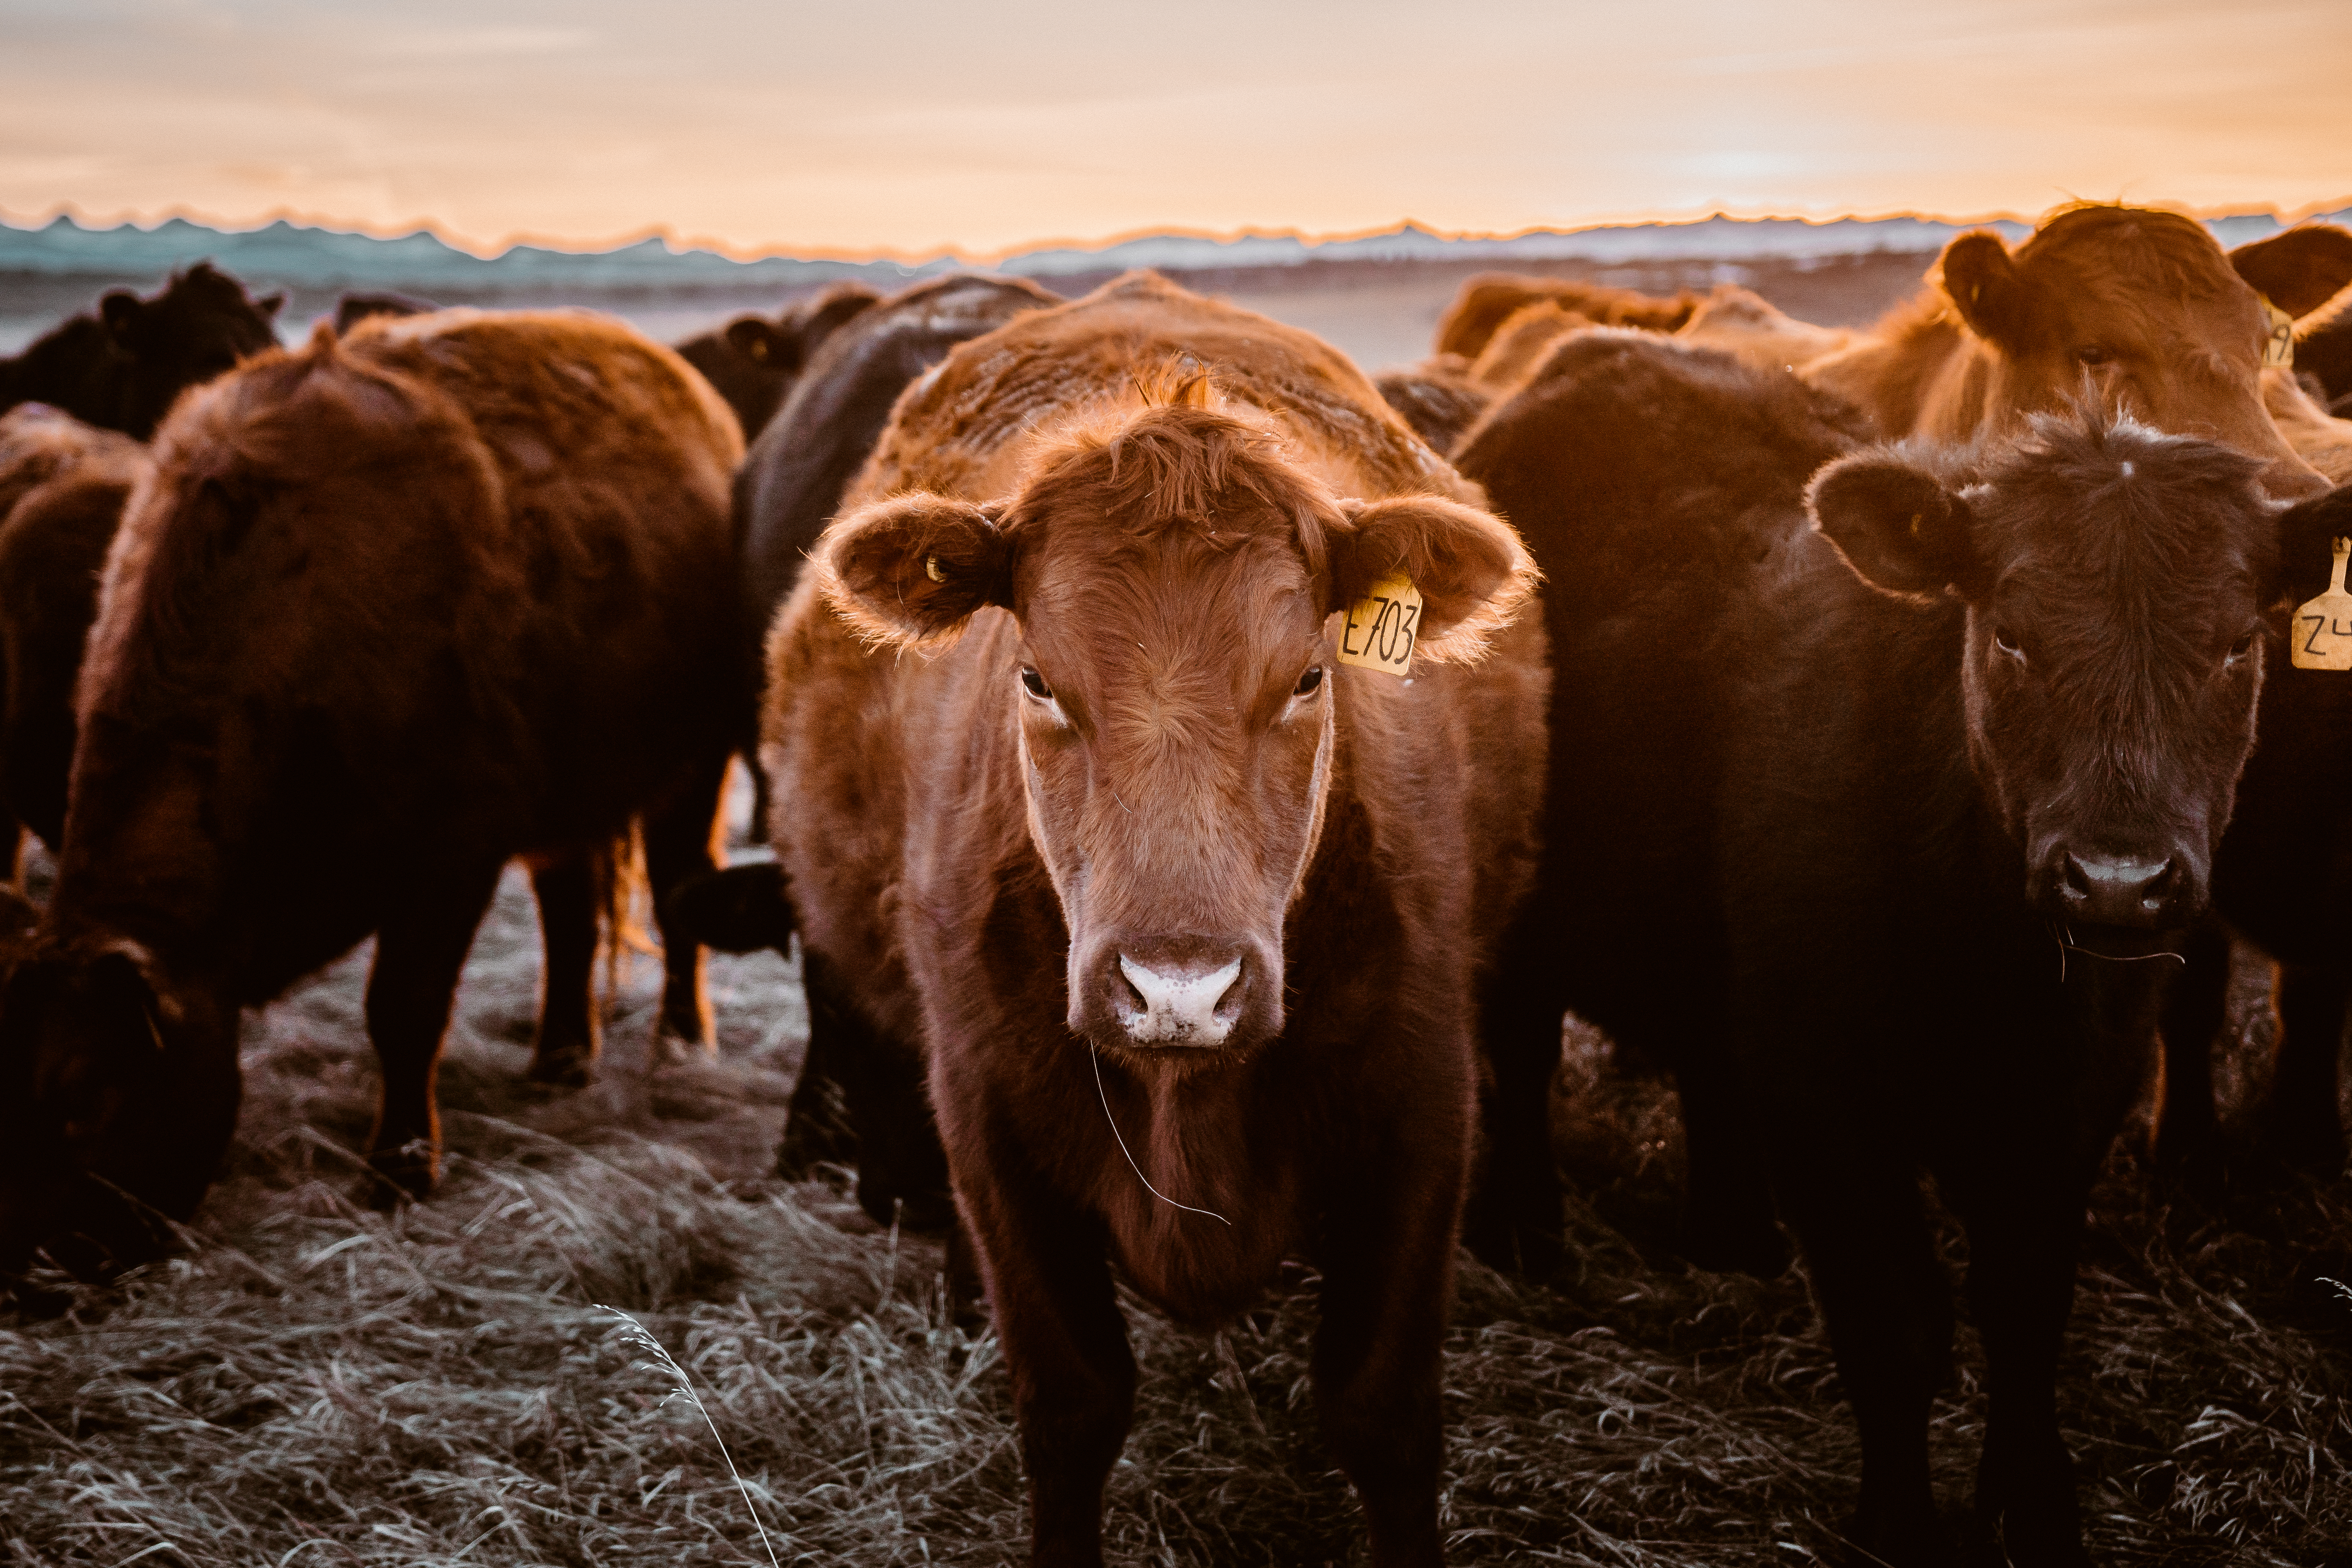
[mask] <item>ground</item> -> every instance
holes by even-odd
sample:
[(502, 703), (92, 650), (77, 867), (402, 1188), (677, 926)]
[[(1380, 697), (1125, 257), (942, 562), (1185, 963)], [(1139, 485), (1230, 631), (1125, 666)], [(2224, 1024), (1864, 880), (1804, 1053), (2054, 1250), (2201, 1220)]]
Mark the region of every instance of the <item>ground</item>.
[[(511, 874), (474, 951), (442, 1083), (452, 1159), (439, 1195), (392, 1215), (360, 1207), (353, 1154), (374, 1085), (359, 1019), (365, 948), (248, 1019), (246, 1110), (227, 1173), (173, 1258), (51, 1321), (0, 1321), (0, 1561), (26, 1564), (620, 1564), (1008, 1563), (1024, 1559), (1024, 1509), (1004, 1376), (992, 1335), (959, 1330), (942, 1308), (938, 1244), (872, 1226), (832, 1184), (781, 1184), (768, 1167), (806, 1027), (793, 965), (773, 954), (712, 963), (722, 1048), (713, 1062), (648, 1066), (657, 964), (640, 957), (613, 995), (600, 1081), (567, 1096), (521, 1083), (538, 979), (528, 884)], [(1570, 1179), (1571, 1262), (1544, 1283), (1514, 1282), (1465, 1262), (1447, 1361), (1445, 1523), (1454, 1563), (1784, 1565), (1839, 1560), (1839, 1522), (1853, 1500), (1856, 1442), (1799, 1272), (1769, 1282), (1691, 1271), (1664, 1249), (1680, 1159), (1670, 1095), (1612, 1068), (1602, 1042), (1573, 1027), (1557, 1116)], [(2106, 1564), (2337, 1565), (2352, 1560), (2352, 1305), (2322, 1279), (2352, 1279), (2352, 1194), (2248, 1166), (2219, 1197), (2197, 1201), (2152, 1178), (2124, 1147), (2101, 1187), (2062, 1389), (2095, 1551)], [(1356, 1509), (1317, 1436), (1305, 1380), (1314, 1280), (1297, 1269), (1247, 1319), (1203, 1338), (1126, 1302), (1144, 1375), (1138, 1426), (1111, 1483), (1110, 1558), (1125, 1564), (1336, 1564), (1361, 1560)], [(1935, 1415), (1939, 1492), (1960, 1529), (1983, 1413), (1975, 1345), (1963, 1331), (1960, 1379)], [(2267, 1026), (2249, 965), (2225, 1084), (2239, 1101), (2259, 1087)], [(640, 1323), (682, 1367), (694, 1397), (628, 1333)]]

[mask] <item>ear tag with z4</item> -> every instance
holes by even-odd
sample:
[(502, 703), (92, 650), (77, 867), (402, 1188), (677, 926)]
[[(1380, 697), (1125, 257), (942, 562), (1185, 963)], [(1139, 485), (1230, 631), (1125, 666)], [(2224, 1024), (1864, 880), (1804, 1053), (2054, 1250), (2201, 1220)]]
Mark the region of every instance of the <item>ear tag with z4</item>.
[(2333, 557), (2329, 590), (2298, 606), (2290, 626), (2291, 655), (2294, 668), (2338, 671), (2352, 670), (2352, 595), (2346, 592), (2347, 557), (2352, 555), (2352, 539), (2338, 537), (2332, 541)]
[(1396, 571), (1374, 583), (1362, 597), (1347, 607), (1339, 636), (1338, 658), (1343, 663), (1402, 677), (1409, 675), (1423, 600), (1407, 575)]
[(2276, 306), (2266, 296), (2257, 295), (2264, 313), (2268, 334), (2265, 341), (2261, 363), (2265, 367), (2291, 367), (2294, 362), (2294, 318)]

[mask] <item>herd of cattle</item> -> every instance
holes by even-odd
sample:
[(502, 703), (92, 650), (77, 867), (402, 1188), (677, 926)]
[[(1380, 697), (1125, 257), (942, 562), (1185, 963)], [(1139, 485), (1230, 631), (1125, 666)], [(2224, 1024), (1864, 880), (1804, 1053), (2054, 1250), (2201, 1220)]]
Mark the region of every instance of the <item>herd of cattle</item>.
[[(435, 1067), (467, 944), (508, 860), (530, 865), (546, 945), (535, 1076), (579, 1082), (597, 1053), (593, 962), (640, 843), (667, 959), (660, 1030), (674, 1049), (709, 1042), (701, 951), (801, 942), (813, 1033), (779, 1164), (853, 1163), (869, 1212), (952, 1232), (951, 1266), (987, 1297), (1012, 1378), (1039, 1563), (1098, 1563), (1103, 1486), (1129, 1426), (1136, 1378), (1111, 1272), (1184, 1321), (1234, 1313), (1294, 1255), (1322, 1271), (1315, 1396), (1382, 1565), (1439, 1562), (1440, 1364), (1454, 1249), (1541, 1274), (1563, 1247), (1547, 1092), (1571, 1008), (1675, 1075), (1689, 1138), (1686, 1254), (1707, 1267), (1777, 1269), (1784, 1222), (1803, 1251), (1863, 1436), (1857, 1544), (1889, 1563), (1948, 1559), (1928, 1479), (1928, 1402), (1949, 1372), (1954, 1311), (1922, 1205), (1922, 1170), (1965, 1224), (1990, 1399), (1978, 1500), (2018, 1563), (2087, 1561), (2054, 1388), (2089, 1182), (2131, 1104), (2161, 1073), (2167, 1152), (2210, 1159), (2216, 1128), (2209, 1065), (2234, 931), (2278, 959), (2283, 1033), (2268, 1134), (2283, 1152), (2341, 1166), (2336, 1063), (2352, 972), (2352, 850), (2339, 795), (2352, 756), (2352, 672), (2297, 666), (2352, 624), (2292, 618), (2343, 575), (2331, 542), (2351, 533), (2352, 389), (2351, 233), (2308, 226), (2233, 252), (2165, 212), (2080, 206), (2012, 249), (1984, 232), (1953, 241), (1917, 300), (1868, 332), (1811, 327), (1736, 289), (1666, 300), (1535, 277), (1474, 279), (1423, 364), (1371, 380), (1313, 336), (1139, 274), (1069, 303), (1020, 280), (958, 276), (884, 298), (851, 286), (669, 351), (606, 319), (355, 300), (298, 350), (274, 347), (273, 309), (206, 266), (69, 323), (0, 369), (0, 806), (57, 855), (48, 907), (11, 904), (0, 968), (0, 1269), (34, 1300), (38, 1263), (95, 1276), (154, 1255), (203, 1197), (236, 1121), (238, 1014), (373, 934), (365, 1018), (384, 1080), (369, 1153), (386, 1203), (436, 1181)], [(755, 756), (772, 862), (719, 871), (713, 835), (733, 754)]]

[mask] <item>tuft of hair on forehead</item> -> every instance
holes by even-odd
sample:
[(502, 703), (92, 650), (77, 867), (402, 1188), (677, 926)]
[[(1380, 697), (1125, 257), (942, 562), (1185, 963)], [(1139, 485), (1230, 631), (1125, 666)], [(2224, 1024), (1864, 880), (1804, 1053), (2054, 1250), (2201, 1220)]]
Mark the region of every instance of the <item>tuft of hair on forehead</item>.
[(2015, 251), (2021, 268), (2041, 261), (2086, 265), (2106, 275), (2143, 280), (2170, 292), (2202, 298), (2226, 289), (2238, 279), (2221, 246), (2203, 226), (2189, 216), (2162, 209), (2085, 202), (2063, 205), (2042, 216), (2034, 232)]
[(1294, 537), (1311, 574), (1321, 574), (1327, 559), (1327, 530), (1338, 516), (1337, 501), (1321, 482), (1286, 458), (1277, 435), (1214, 406), (1213, 386), (1204, 372), (1134, 379), (1145, 405), (1080, 426), (1037, 447), (1009, 527), (1038, 526), (1045, 517), (1095, 521), (1133, 537), (1148, 537), (1187, 526), (1212, 539), (1280, 531)]
[(2084, 400), (2062, 412), (2032, 415), (2024, 436), (1985, 457), (1979, 476), (1997, 508), (2019, 507), (2027, 517), (2063, 517), (2095, 531), (2080, 542), (2092, 546), (2101, 523), (2119, 540), (2126, 533), (2143, 540), (2185, 537), (2211, 527), (2224, 516), (2265, 520), (2273, 510), (2261, 487), (2262, 462), (2215, 442), (2158, 431), (2125, 414)]

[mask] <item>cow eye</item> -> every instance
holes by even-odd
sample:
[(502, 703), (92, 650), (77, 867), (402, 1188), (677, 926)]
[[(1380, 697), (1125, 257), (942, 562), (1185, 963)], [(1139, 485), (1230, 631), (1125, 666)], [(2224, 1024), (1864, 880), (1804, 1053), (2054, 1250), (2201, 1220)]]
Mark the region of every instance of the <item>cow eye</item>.
[(1997, 626), (1992, 634), (1995, 647), (2002, 654), (2022, 661), (2023, 651), (2021, 644), (2010, 628)]
[(1024, 689), (1031, 697), (1040, 700), (1051, 700), (1053, 692), (1034, 668), (1023, 666), (1020, 672), (1020, 679)]
[(1324, 676), (1323, 667), (1318, 664), (1309, 667), (1301, 676), (1294, 688), (1294, 695), (1299, 697), (1309, 696), (1318, 689)]
[(2229, 662), (2235, 663), (2242, 659), (2251, 651), (2257, 635), (2256, 631), (2249, 629), (2233, 643), (2229, 651)]
[(2080, 363), (2086, 366), (2096, 366), (2108, 363), (2113, 355), (2104, 347), (2094, 344), (2082, 346), (2075, 351), (2075, 356)]

